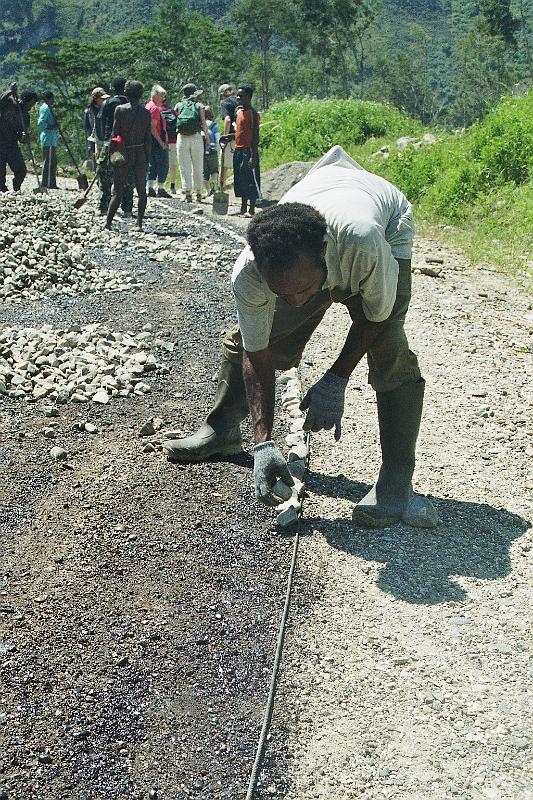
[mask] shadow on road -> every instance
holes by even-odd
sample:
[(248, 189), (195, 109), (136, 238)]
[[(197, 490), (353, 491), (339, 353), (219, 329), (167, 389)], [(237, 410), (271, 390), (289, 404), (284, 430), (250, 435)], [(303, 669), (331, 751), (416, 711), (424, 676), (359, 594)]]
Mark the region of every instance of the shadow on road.
[[(441, 519), (439, 526), (433, 530), (413, 528), (400, 524), (387, 529), (376, 530), (357, 527), (347, 518), (326, 519), (305, 517), (302, 533), (319, 530), (331, 546), (367, 561), (375, 561), (383, 564), (376, 583), (382, 590), (401, 600), (415, 604), (434, 604), (465, 599), (468, 593), (452, 578), (460, 576), (491, 580), (502, 579), (511, 572), (510, 544), (530, 527), (530, 522), (516, 514), (486, 504), (432, 497)], [(343, 497), (357, 502), (369, 489), (368, 485), (339, 476), (331, 477), (312, 473), (307, 481), (308, 488), (315, 493), (335, 497)]]

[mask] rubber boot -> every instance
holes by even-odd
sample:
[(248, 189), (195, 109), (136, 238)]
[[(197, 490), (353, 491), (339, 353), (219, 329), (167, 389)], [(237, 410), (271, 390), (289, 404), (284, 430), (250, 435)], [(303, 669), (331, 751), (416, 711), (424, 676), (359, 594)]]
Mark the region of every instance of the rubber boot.
[(438, 516), (432, 504), (427, 498), (413, 493), (412, 480), (415, 464), (415, 448), (421, 420), (425, 383), (421, 378), (417, 383), (403, 385), (395, 390), (377, 394), (378, 415), (382, 456), (382, 464), (377, 482), (368, 493), (354, 508), (352, 518), (357, 525), (376, 528), (388, 527), (401, 520), (407, 524), (416, 527), (434, 527), (438, 522)]
[(163, 442), (163, 449), (170, 461), (189, 463), (203, 461), (215, 455), (230, 455), (239, 453), (242, 449), (242, 441), (239, 423), (249, 414), (248, 404), (242, 372), (242, 364), (236, 364), (224, 358), (219, 372), (217, 389), (214, 405), (205, 422), (195, 434), (186, 438), (167, 441)]

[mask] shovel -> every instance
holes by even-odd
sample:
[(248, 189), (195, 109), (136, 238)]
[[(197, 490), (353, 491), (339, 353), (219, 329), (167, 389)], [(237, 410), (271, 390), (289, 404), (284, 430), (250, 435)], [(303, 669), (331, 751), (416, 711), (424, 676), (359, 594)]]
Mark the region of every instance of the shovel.
[(78, 174), (77, 179), (78, 186), (80, 190), (88, 190), (89, 184), (87, 176), (81, 172), (73, 154), (69, 144), (64, 135), (62, 131), (56, 116), (54, 114), (57, 127), (58, 131), (61, 138), (65, 146), (71, 161), (76, 170)]
[(88, 184), (86, 189), (83, 195), (75, 201), (74, 206), (75, 209), (80, 209), (84, 205), (87, 200), (89, 194), (98, 177), (100, 172), (98, 167), (95, 174), (92, 179), (90, 184)]
[(17, 83), (12, 83), (10, 88), (19, 110), (20, 120), (25, 140), (32, 164), (37, 182), (37, 187), (33, 189), (33, 193), (36, 194), (40, 193), (47, 194), (47, 189), (42, 186), (41, 183), (39, 174), (33, 153), (28, 132), (26, 131), (24, 119), (21, 107), (18, 98), (17, 87)]

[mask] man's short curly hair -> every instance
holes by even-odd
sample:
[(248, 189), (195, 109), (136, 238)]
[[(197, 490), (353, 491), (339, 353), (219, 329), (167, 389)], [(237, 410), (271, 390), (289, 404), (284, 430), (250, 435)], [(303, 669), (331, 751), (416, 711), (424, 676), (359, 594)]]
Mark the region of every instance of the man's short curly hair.
[(247, 230), (247, 239), (253, 253), (257, 265), (260, 270), (271, 270), (277, 272), (286, 272), (292, 269), (302, 255), (313, 258), (318, 258), (323, 245), (327, 227), (324, 217), (314, 208), (306, 204), (294, 202), (282, 204), (263, 210), (252, 219)]
[(139, 100), (142, 96), (144, 92), (144, 85), (140, 81), (132, 80), (128, 80), (125, 85), (124, 89), (124, 93), (128, 99)]

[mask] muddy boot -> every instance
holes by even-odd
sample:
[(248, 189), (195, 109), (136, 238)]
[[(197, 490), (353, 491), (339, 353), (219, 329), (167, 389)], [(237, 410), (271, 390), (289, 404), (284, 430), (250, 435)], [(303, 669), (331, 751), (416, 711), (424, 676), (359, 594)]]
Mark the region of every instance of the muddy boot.
[(239, 453), (242, 449), (242, 441), (239, 423), (248, 415), (248, 405), (242, 372), (242, 364), (235, 364), (224, 358), (219, 373), (217, 390), (214, 405), (205, 422), (195, 434), (186, 438), (163, 442), (163, 449), (169, 460), (186, 463), (203, 461), (214, 455), (230, 455)]
[(382, 456), (382, 465), (377, 482), (368, 493), (354, 508), (352, 518), (357, 525), (376, 528), (387, 527), (401, 520), (407, 524), (416, 527), (434, 527), (438, 522), (438, 516), (430, 501), (424, 497), (413, 493), (411, 482), (415, 464), (415, 450), (422, 412), (425, 383), (422, 379), (416, 383), (403, 385), (395, 390), (377, 394), (378, 415)]

